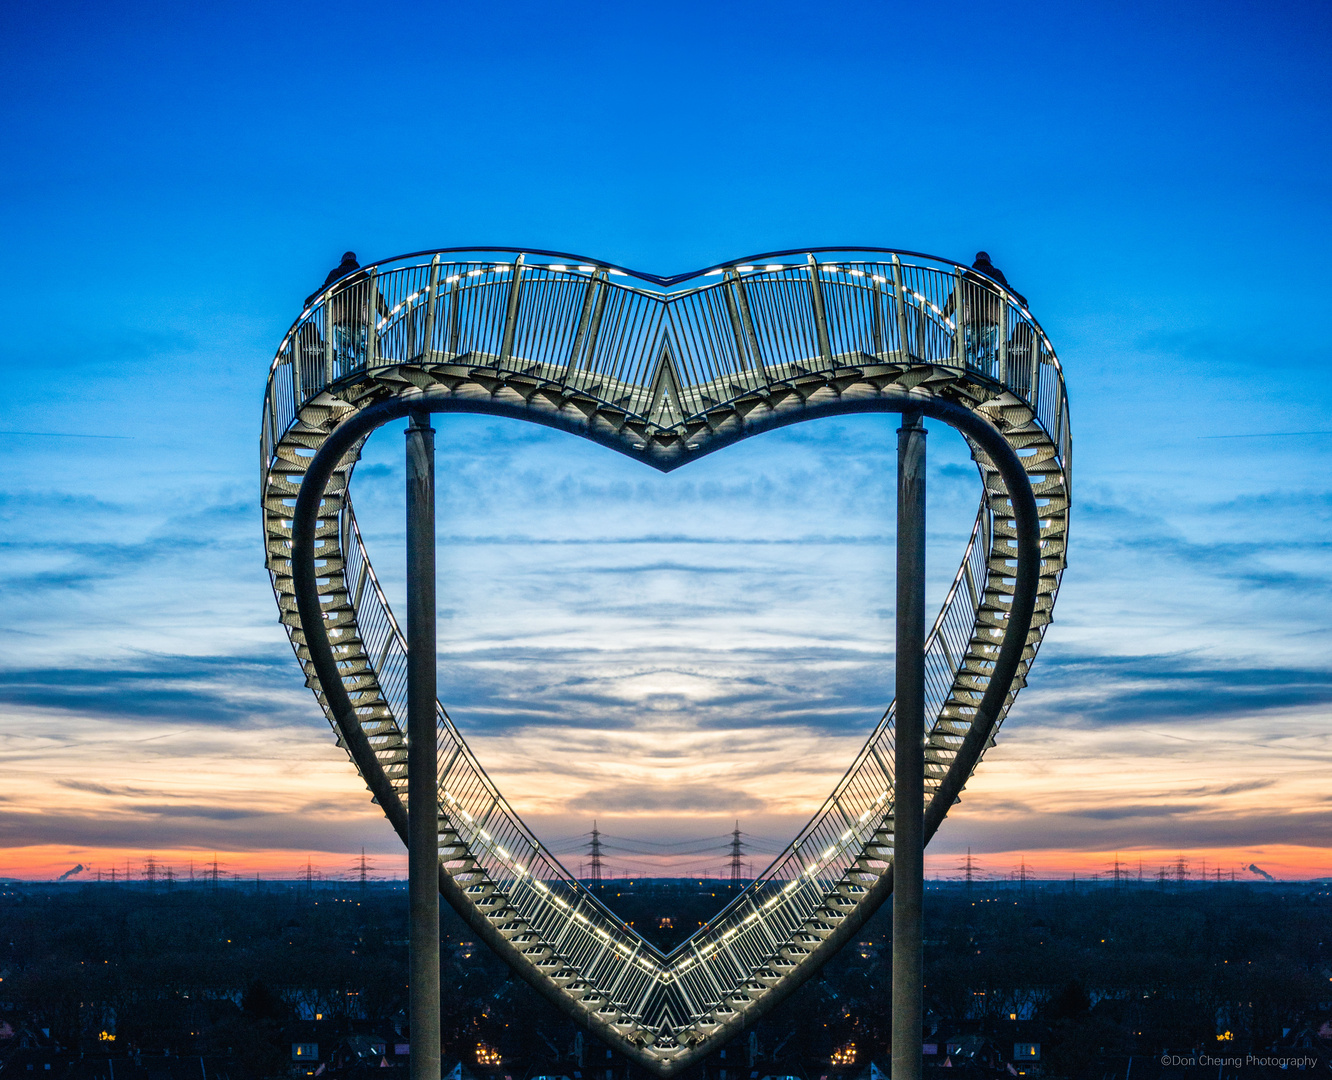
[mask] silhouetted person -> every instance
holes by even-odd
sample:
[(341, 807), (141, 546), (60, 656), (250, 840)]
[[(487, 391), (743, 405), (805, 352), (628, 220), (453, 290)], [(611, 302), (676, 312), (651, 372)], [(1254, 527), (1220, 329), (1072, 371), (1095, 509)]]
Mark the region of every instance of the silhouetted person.
[[(372, 308), (370, 296), (370, 276), (368, 271), (362, 270), (354, 252), (346, 251), (338, 265), (329, 272), (322, 287), (305, 300), (307, 309), (321, 297), (325, 297), (333, 330), (333, 345), (335, 360), (345, 370), (348, 365), (354, 366), (363, 362), (369, 322), (376, 315), (389, 316), (389, 310), (382, 296), (377, 294)], [(331, 291), (327, 290), (336, 283), (340, 283)]]
[(1025, 308), (1027, 299), (1012, 289), (1002, 271), (993, 264), (987, 252), (979, 251), (971, 269), (962, 274), (961, 286), (963, 295), (959, 297), (955, 291), (944, 306), (943, 314), (946, 319), (961, 307), (963, 313), (962, 326), (969, 363), (987, 365), (997, 358), (1002, 298), (994, 284), (999, 284)]
[(973, 268), (1006, 288), (1021, 304), (1025, 308), (1027, 304), (1026, 298), (1011, 287), (1002, 271), (993, 264), (988, 253), (983, 250), (976, 253)]
[(360, 265), (354, 252), (348, 251), (343, 254), (341, 262), (329, 272), (321, 288), (305, 299), (305, 307), (309, 307), (327, 287), (354, 271), (359, 269)]

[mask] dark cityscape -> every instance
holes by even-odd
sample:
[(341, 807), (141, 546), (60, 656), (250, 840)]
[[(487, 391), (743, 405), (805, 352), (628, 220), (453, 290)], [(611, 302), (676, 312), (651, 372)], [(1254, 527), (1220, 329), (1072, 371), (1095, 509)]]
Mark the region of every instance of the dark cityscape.
[[(360, 1075), (407, 1061), (405, 888), (401, 882), (322, 881), (311, 880), (7, 884), (0, 896), (0, 1076), (194, 1080)], [(926, 907), (926, 1072), (938, 1075), (1084, 1077), (1216, 1076), (1232, 1060), (1236, 1076), (1289, 1075), (1251, 1059), (1304, 1060), (1306, 1069), (1326, 1069), (1332, 1060), (1332, 886), (1138, 878), (1120, 880), (930, 882)], [(803, 1080), (857, 1080), (885, 1073), (889, 1053), (891, 920), (885, 909), (870, 920), (855, 943), (761, 1022), (688, 1073), (697, 1080), (793, 1077)], [(475, 1080), (527, 1080), (541, 1076), (588, 1080), (643, 1080), (648, 1075), (579, 1030), (510, 973), (446, 909), (441, 920), (443, 1068)], [(728, 901), (729, 881), (606, 881), (600, 891), (605, 903), (659, 947), (671, 948)]]

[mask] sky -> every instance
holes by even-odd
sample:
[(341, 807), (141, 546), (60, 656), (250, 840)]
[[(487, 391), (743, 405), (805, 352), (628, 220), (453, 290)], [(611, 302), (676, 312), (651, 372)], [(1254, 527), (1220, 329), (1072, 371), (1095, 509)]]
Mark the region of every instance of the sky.
[[(149, 855), (179, 875), (213, 861), (234, 875), (349, 874), (364, 849), (377, 875), (401, 874), (406, 856), (322, 720), (284, 638), (264, 569), (258, 503), (259, 406), (269, 362), (303, 301), (348, 247), (366, 261), (434, 247), (493, 244), (567, 251), (662, 274), (799, 245), (886, 245), (968, 262), (983, 247), (1030, 302), (1065, 366), (1074, 426), (1074, 502), (1068, 572), (1031, 682), (926, 856), (931, 876), (955, 876), (968, 848), (985, 874), (1105, 875), (1112, 863), (1294, 878), (1332, 875), (1332, 550), (1332, 281), (1326, 253), (1332, 234), (1332, 11), (1319, 3), (581, 4), (73, 4), (0, 7), (0, 222), (12, 265), (0, 302), (0, 364), (8, 397), (0, 439), (0, 878), (139, 873)], [(825, 420), (761, 436), (665, 477), (565, 434), (493, 418), (439, 418), (440, 696), (511, 804), (574, 867), (593, 819), (613, 838), (612, 871), (716, 871), (721, 853), (655, 860), (642, 851), (716, 849), (737, 820), (757, 870), (816, 809), (892, 698), (894, 418)], [(929, 598), (937, 604), (962, 552), (980, 486), (959, 439), (936, 424), (930, 434)], [(352, 489), (389, 596), (402, 599), (403, 447), (397, 425), (372, 438)]]

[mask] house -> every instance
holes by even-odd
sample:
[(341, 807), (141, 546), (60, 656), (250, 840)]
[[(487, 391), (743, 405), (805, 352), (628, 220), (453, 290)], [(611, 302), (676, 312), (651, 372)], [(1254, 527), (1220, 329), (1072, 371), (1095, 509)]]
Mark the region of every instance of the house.
[(327, 1022), (313, 1021), (300, 1021), (284, 1025), (281, 1031), (282, 1045), (289, 1047), (290, 1059), (293, 1063), (304, 1063), (316, 1067), (319, 1062), (327, 1057), (326, 1052), (321, 1058), (321, 1049), (326, 1051), (334, 1042), (331, 1028)]
[(1004, 1055), (983, 1034), (959, 1032), (945, 1037), (932, 1035), (925, 1040), (922, 1047), (925, 1067), (932, 1077), (937, 1069), (962, 1070), (939, 1075), (991, 1075), (1004, 1068)]
[(409, 1055), (395, 1053), (400, 1048), (409, 1050), (409, 1044), (398, 1038), (392, 1039), (377, 1035), (358, 1034), (349, 1036), (340, 1041), (329, 1056), (330, 1068), (346, 1071), (353, 1069), (360, 1070), (367, 1067), (376, 1068), (388, 1068), (407, 1065)]

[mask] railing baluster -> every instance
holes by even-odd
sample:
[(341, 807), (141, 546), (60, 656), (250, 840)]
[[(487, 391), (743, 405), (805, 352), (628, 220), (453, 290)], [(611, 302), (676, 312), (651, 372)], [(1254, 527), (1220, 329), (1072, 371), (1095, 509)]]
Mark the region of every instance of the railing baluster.
[(871, 279), (871, 323), (872, 351), (875, 359), (881, 359), (884, 351), (883, 328), (883, 315), (882, 311), (883, 297), (878, 282)]
[(454, 276), (451, 288), (446, 289), (449, 305), (449, 317), (448, 338), (446, 346), (450, 359), (456, 358), (459, 349), (461, 334), (461, 304), (463, 283), (464, 277), (461, 271)]

